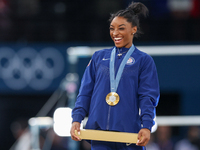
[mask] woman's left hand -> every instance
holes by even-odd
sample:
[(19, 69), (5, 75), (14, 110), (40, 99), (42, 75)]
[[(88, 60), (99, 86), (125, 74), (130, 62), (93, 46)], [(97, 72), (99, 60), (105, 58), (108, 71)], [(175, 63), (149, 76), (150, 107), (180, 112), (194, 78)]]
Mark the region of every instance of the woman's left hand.
[(146, 128), (143, 128), (139, 131), (138, 136), (138, 140), (136, 144), (136, 145), (141, 146), (146, 146), (150, 139), (150, 134), (151, 134), (150, 130)]

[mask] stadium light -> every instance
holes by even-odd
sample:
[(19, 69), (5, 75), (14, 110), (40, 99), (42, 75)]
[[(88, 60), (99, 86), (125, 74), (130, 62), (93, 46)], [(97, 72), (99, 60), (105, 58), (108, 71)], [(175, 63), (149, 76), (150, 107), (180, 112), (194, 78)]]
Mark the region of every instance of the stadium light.
[[(56, 109), (53, 116), (54, 123), (53, 127), (54, 131), (58, 136), (65, 137), (70, 136), (70, 131), (72, 122), (72, 118), (71, 115), (72, 109), (68, 107), (62, 107), (57, 109)], [(81, 129), (83, 129), (83, 125), (81, 123)]]

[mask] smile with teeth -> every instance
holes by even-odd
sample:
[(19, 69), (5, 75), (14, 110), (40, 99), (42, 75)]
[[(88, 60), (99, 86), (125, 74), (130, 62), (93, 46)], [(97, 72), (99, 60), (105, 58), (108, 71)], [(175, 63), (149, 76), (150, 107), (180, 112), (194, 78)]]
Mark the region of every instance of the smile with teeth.
[(120, 42), (122, 39), (123, 38), (114, 38), (115, 42)]

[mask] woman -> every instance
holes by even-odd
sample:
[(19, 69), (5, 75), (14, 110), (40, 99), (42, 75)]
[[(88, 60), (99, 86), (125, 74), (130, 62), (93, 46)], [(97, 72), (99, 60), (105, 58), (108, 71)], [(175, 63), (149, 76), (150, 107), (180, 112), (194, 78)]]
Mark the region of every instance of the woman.
[(71, 138), (76, 141), (81, 140), (74, 133), (75, 130), (80, 131), (80, 123), (87, 114), (88, 116), (86, 127), (88, 129), (114, 131), (138, 133), (138, 141), (136, 145), (134, 144), (128, 145), (124, 143), (105, 142), (95, 141), (91, 141), (92, 150), (122, 149), (139, 150), (145, 149), (145, 146), (148, 142), (150, 138), (150, 132), (154, 123), (155, 111), (159, 98), (159, 86), (156, 68), (153, 60), (150, 56), (136, 48), (133, 44), (133, 38), (138, 36), (140, 34), (139, 21), (139, 15), (143, 15), (146, 16), (148, 9), (141, 3), (136, 3), (132, 2), (127, 9), (118, 11), (117, 13), (111, 15), (110, 22), (110, 35), (115, 45), (113, 48), (105, 49), (95, 52), (83, 76), (75, 107), (73, 110), (72, 115), (73, 121), (71, 131)]

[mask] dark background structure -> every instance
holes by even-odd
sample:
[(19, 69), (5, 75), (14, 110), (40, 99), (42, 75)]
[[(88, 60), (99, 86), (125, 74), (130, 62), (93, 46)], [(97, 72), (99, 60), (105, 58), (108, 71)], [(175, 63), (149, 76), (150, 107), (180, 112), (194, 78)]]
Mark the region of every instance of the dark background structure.
[[(54, 0), (1, 0), (0, 23), (0, 32), (1, 30), (0, 40), (6, 42), (84, 42), (110, 42), (109, 31), (109, 23), (108, 21), (110, 14), (115, 12), (120, 9), (124, 9), (132, 0), (79, 0), (74, 1)], [(140, 38), (139, 42), (198, 42), (200, 38), (199, 31), (200, 18), (199, 1), (197, 0), (185, 0), (181, 2), (170, 0), (139, 0), (142, 2), (149, 8), (149, 17), (146, 19), (141, 21), (142, 28), (145, 34)]]
[[(9, 47), (17, 51), (21, 48), (26, 47), (32, 47), (38, 51), (45, 47), (55, 47), (63, 54), (63, 58), (66, 59), (66, 49), (71, 46), (109, 46), (113, 45), (109, 33), (109, 24), (108, 20), (110, 15), (120, 9), (124, 9), (132, 0), (0, 0), (0, 48), (5, 47)], [(182, 1), (176, 0), (141, 0), (149, 9), (149, 15), (147, 19), (142, 18), (140, 23), (144, 34), (138, 39), (134, 39), (135, 45), (196, 45), (200, 44), (200, 4), (199, 0), (186, 0)], [(200, 84), (199, 78), (195, 80), (196, 76), (200, 74), (199, 70), (199, 58), (192, 56), (190, 58), (182, 57), (177, 58), (173, 57), (168, 58), (164, 57), (154, 57), (158, 70), (159, 78), (161, 85), (161, 100), (157, 111), (159, 115), (199, 115), (200, 113), (196, 107), (186, 100), (192, 98), (194, 103), (198, 105)], [(25, 88), (17, 91), (9, 88), (4, 85), (3, 79), (0, 78), (0, 144), (0, 150), (8, 150), (15, 140), (10, 127), (12, 123), (19, 118), (23, 118), (28, 119), (35, 116), (52, 94), (59, 86), (62, 80), (68, 72), (69, 63), (65, 62), (65, 69), (59, 77), (53, 81), (51, 85), (46, 90), (36, 90)], [(78, 67), (80, 78), (89, 59), (87, 60), (81, 60)], [(185, 93), (186, 88), (191, 93), (191, 97)], [(180, 70), (186, 68), (190, 73)], [(187, 105), (188, 107), (183, 110)], [(3, 64), (2, 60), (0, 63)], [(190, 64), (187, 63), (189, 60)]]

